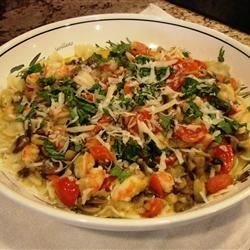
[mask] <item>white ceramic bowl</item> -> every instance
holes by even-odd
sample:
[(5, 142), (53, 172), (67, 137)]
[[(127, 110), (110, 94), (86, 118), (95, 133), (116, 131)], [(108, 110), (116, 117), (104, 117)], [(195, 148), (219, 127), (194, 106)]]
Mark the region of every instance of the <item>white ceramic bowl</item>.
[[(147, 16), (131, 14), (110, 14), (75, 18), (62, 21), (44, 26), (26, 33), (4, 44), (0, 49), (0, 88), (4, 87), (5, 80), (8, 74), (10, 69), (14, 66), (22, 64), (28, 64), (33, 57), (41, 51), (43, 56), (47, 56), (56, 50), (64, 55), (69, 55), (73, 53), (74, 44), (85, 43), (104, 45), (107, 40), (118, 41), (127, 39), (142, 41), (152, 46), (161, 45), (167, 48), (172, 46), (176, 46), (184, 48), (191, 52), (194, 58), (203, 59), (216, 59), (218, 54), (219, 49), (223, 46), (226, 52), (225, 57), (226, 63), (232, 66), (232, 74), (246, 83), (249, 81), (250, 57), (250, 52), (249, 48), (230, 38), (216, 31), (197, 25), (178, 20), (165, 20)], [(153, 230), (180, 225), (187, 223), (193, 222), (212, 215), (232, 206), (250, 195), (250, 179), (246, 182), (238, 184), (232, 191), (212, 202), (199, 208), (167, 217), (163, 218), (143, 219), (106, 219), (76, 214), (50, 207), (42, 202), (17, 184), (13, 183), (7, 175), (0, 172), (0, 190), (3, 194), (16, 201), (28, 207), (53, 217), (67, 223), (83, 227), (98, 229), (120, 231), (134, 231)]]

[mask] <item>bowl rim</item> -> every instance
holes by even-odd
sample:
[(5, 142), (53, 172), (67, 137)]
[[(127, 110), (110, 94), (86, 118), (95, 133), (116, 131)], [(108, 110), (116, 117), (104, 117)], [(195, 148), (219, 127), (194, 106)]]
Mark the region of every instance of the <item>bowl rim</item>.
[[(17, 193), (0, 182), (0, 192), (4, 195), (16, 202), (41, 213), (68, 223), (88, 228), (115, 231), (140, 231), (155, 230), (165, 228), (170, 225), (177, 225), (187, 223), (193, 220), (198, 220), (228, 208), (242, 200), (250, 196), (250, 186), (247, 187), (239, 193), (220, 201), (216, 204), (211, 205), (211, 207), (202, 207), (198, 209), (172, 215), (168, 217), (163, 217), (147, 219), (125, 219), (103, 218), (73, 213), (44, 205), (29, 199)], [(93, 22), (122, 21), (131, 20), (129, 21), (150, 22), (154, 22), (164, 24), (172, 25), (199, 32), (216, 39), (228, 45), (237, 50), (248, 58), (250, 58), (250, 48), (218, 31), (196, 24), (176, 19), (167, 19), (148, 15), (136, 14), (103, 14), (99, 15), (85, 16), (67, 19), (42, 26), (33, 30), (27, 32), (7, 42), (0, 47), (0, 57), (2, 56), (15, 47), (30, 39), (56, 29), (65, 28), (69, 26)]]

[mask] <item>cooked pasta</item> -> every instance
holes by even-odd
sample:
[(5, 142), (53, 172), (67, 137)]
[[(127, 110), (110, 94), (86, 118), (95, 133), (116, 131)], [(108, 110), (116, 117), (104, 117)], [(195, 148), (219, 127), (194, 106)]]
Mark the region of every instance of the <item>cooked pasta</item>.
[(229, 68), (223, 61), (223, 48), (217, 60), (207, 62), (193, 59), (187, 51), (177, 48), (166, 49), (161, 47), (152, 49), (140, 42), (126, 42), (114, 43), (109, 41), (106, 48), (83, 45), (76, 46), (74, 56), (67, 59), (56, 53), (40, 61), (38, 55), (27, 68), (15, 67), (8, 79), (8, 87), (1, 92), (0, 101), (0, 138), (1, 170), (16, 177), (16, 181), (35, 190), (47, 203), (79, 213), (102, 217), (123, 218), (148, 218), (167, 215), (188, 210), (200, 204), (208, 202), (217, 195), (227, 191), (239, 181), (245, 181), (249, 175), (250, 147), (249, 126), (250, 118), (246, 88), (231, 76)]

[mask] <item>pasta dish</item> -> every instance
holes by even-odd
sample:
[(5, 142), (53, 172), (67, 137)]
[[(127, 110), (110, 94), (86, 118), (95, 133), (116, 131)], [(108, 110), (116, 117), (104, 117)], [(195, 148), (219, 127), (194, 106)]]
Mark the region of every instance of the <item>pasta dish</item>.
[(101, 217), (120, 218), (148, 218), (182, 212), (204, 203), (229, 190), (238, 182), (246, 180), (249, 174), (250, 148), (249, 126), (250, 118), (250, 108), (247, 104), (248, 89), (230, 74), (229, 66), (224, 63), (224, 51), (222, 47), (215, 61), (203, 61), (192, 58), (188, 51), (175, 47), (168, 49), (161, 47), (153, 49), (141, 42), (132, 42), (128, 40), (115, 43), (109, 41), (106, 47), (83, 45), (76, 46), (74, 56), (65, 58), (57, 53), (41, 59), (41, 54), (37, 55), (28, 66), (20, 65), (13, 68), (7, 80), (9, 85), (0, 93), (0, 157), (3, 164), (1, 170), (15, 176), (16, 180), (32, 190), (49, 204), (78, 213)]

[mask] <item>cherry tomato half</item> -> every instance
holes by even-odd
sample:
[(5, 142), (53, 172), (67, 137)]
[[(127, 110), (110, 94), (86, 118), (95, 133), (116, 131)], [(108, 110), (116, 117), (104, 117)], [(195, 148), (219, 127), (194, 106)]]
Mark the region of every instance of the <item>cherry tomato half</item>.
[(55, 188), (56, 193), (58, 197), (62, 202), (64, 204), (68, 207), (72, 207), (75, 203), (80, 192), (79, 188), (75, 181), (76, 180), (71, 180), (67, 177), (63, 177), (61, 178), (60, 178), (54, 182)]
[(203, 124), (199, 125), (197, 125), (196, 128), (188, 128), (188, 126), (179, 126), (177, 129), (175, 133), (178, 138), (187, 143), (196, 143), (200, 141), (204, 138), (208, 131), (207, 130), (206, 126)]
[(222, 174), (213, 177), (209, 179), (208, 180), (206, 184), (206, 189), (208, 193), (208, 194), (212, 194), (217, 192), (225, 188), (233, 183), (232, 177), (226, 174)]
[(162, 198), (164, 197), (164, 191), (161, 185), (159, 178), (156, 174), (152, 174), (149, 179), (149, 187), (152, 192), (159, 197)]
[(111, 190), (111, 187), (114, 182), (117, 178), (116, 176), (108, 176), (110, 177), (106, 177), (103, 182), (101, 189), (103, 189), (108, 192), (112, 191)]
[(114, 161), (115, 159), (115, 158), (112, 152), (110, 151), (95, 138), (92, 138), (87, 141), (86, 146), (88, 149), (90, 153), (91, 153), (95, 160), (104, 161)]
[(222, 167), (220, 173), (225, 174), (229, 173), (231, 170), (233, 166), (234, 155), (233, 151), (232, 146), (231, 144), (223, 144), (219, 145), (214, 148), (213, 149), (212, 155), (217, 158), (221, 160), (222, 162)]
[(167, 166), (172, 166), (175, 162), (177, 159), (176, 155), (174, 154), (170, 155), (170, 156), (166, 158), (165, 162)]
[(198, 75), (199, 70), (207, 68), (206, 67), (206, 66), (203, 62), (189, 58), (185, 58), (181, 59), (178, 59), (176, 63), (174, 65), (175, 72), (170, 75), (169, 80), (170, 80), (168, 86), (170, 86), (173, 90), (178, 91), (179, 91), (183, 84), (184, 84), (185, 78), (188, 74)]
[(164, 207), (164, 201), (162, 199), (158, 198), (154, 198), (148, 202), (146, 206), (150, 207), (141, 215), (144, 217), (151, 218), (156, 216), (159, 215)]

